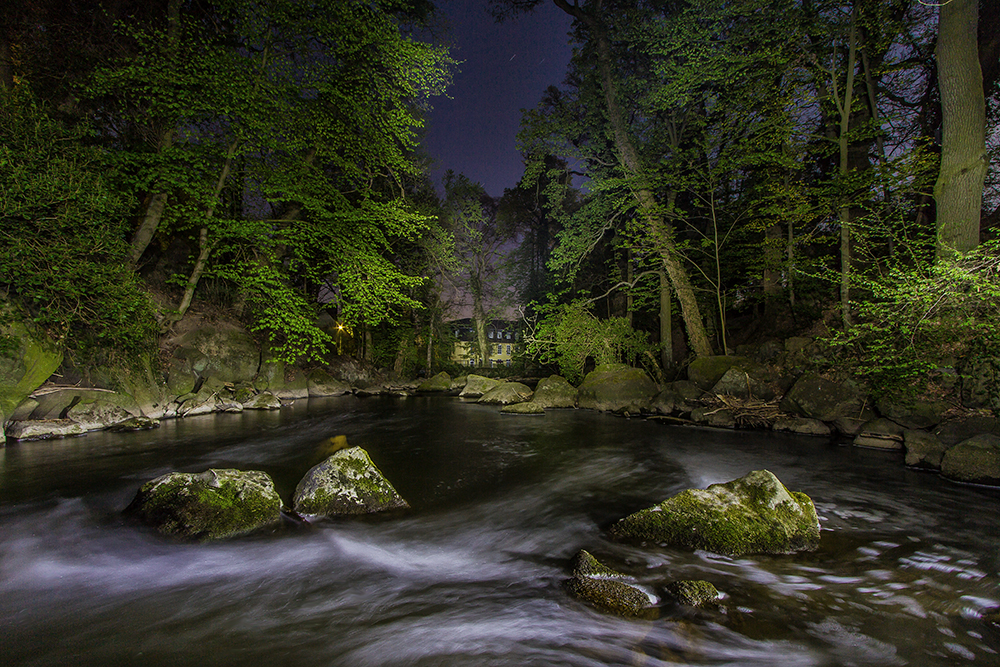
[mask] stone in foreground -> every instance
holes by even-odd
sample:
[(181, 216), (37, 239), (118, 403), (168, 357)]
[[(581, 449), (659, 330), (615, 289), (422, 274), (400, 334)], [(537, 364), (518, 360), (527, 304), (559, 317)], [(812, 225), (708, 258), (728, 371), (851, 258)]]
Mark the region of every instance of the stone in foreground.
[(636, 616), (651, 607), (652, 601), (647, 594), (630, 583), (634, 580), (603, 565), (587, 551), (581, 550), (574, 559), (573, 576), (565, 583), (569, 592), (578, 598), (607, 611), (625, 616)]
[(168, 473), (143, 485), (125, 511), (164, 534), (190, 539), (203, 540), (221, 539), (242, 535), (281, 522), (281, 501), (269, 476), (261, 471), (245, 471), (230, 469), (210, 469), (201, 473)]
[(367, 452), (359, 446), (339, 450), (321, 463), (309, 470), (296, 487), (293, 500), (295, 512), (303, 515), (328, 516), (351, 514), (364, 514), (409, 507), (408, 503), (400, 496), (371, 460)]
[(791, 492), (768, 470), (759, 470), (727, 483), (710, 485), (708, 489), (689, 489), (652, 507), (626, 517), (612, 527), (612, 532), (619, 537), (649, 541), (689, 549), (701, 549), (733, 557), (749, 554), (788, 554), (817, 548), (819, 540), (819, 522), (812, 500), (805, 493)]

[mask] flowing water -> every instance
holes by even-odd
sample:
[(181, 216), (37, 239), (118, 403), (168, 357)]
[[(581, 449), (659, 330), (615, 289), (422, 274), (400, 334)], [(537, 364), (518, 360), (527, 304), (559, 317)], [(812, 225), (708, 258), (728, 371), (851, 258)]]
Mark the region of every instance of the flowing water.
[[(0, 453), (0, 665), (222, 665), (275, 666), (630, 665), (999, 665), (1000, 633), (982, 619), (983, 612), (1000, 605), (1000, 492), (963, 486), (903, 468), (900, 454), (856, 449), (817, 439), (762, 433), (692, 429), (583, 411), (551, 411), (543, 417), (504, 417), (494, 408), (446, 398), (341, 398), (298, 403), (279, 412), (209, 415), (165, 422), (157, 431), (126, 434), (99, 433), (58, 441), (13, 443)], [(140, 484), (166, 472), (225, 467), (265, 470), (287, 502), (322, 439), (339, 433), (366, 450), (413, 508), (399, 513), (324, 522), (221, 543), (189, 544), (170, 541), (120, 518)], [(727, 558), (708, 553), (617, 543), (606, 534), (612, 521), (684, 489), (722, 482), (765, 467), (790, 487), (812, 496), (823, 525), (820, 551), (792, 556)], [(604, 614), (568, 596), (563, 587), (571, 558), (581, 547), (655, 591), (673, 579), (706, 578), (725, 594), (718, 609), (695, 610), (661, 602), (655, 619), (626, 619)]]

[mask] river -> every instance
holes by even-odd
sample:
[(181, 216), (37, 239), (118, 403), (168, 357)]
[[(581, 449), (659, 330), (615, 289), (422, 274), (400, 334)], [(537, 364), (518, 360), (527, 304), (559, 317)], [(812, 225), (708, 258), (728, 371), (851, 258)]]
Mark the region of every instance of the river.
[[(584, 411), (550, 411), (542, 417), (504, 416), (495, 408), (444, 397), (347, 397), (299, 402), (280, 411), (213, 415), (166, 421), (155, 431), (16, 443), (0, 450), (0, 665), (65, 665), (429, 666), (763, 665), (799, 666), (1000, 664), (1000, 633), (981, 619), (983, 611), (1000, 605), (1000, 492), (960, 485), (902, 467), (901, 455), (783, 434), (695, 429)], [(399, 513), (324, 522), (221, 543), (189, 544), (168, 540), (122, 519), (121, 513), (142, 483), (164, 473), (230, 467), (268, 471), (286, 502), (322, 439), (339, 433), (364, 448), (413, 508)], [(814, 500), (823, 525), (819, 551), (795, 556), (726, 558), (714, 554), (617, 543), (606, 532), (614, 520), (687, 488), (727, 481), (762, 467)], [(707, 579), (725, 595), (719, 609), (694, 610), (663, 602), (656, 619), (626, 619), (604, 614), (568, 596), (563, 587), (571, 558), (581, 548), (654, 589), (674, 579)]]

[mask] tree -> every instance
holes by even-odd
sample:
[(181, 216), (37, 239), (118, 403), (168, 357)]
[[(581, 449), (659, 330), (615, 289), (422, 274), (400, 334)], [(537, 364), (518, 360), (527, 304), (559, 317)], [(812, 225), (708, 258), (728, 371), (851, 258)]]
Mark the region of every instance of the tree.
[[(691, 348), (697, 356), (712, 355), (712, 347), (706, 332), (699, 305), (687, 272), (676, 246), (673, 230), (664, 217), (662, 208), (657, 200), (645, 166), (629, 129), (628, 117), (621, 105), (615, 71), (616, 61), (606, 22), (614, 12), (614, 8), (606, 8), (603, 0), (595, 0), (581, 4), (577, 1), (553, 0), (554, 4), (576, 20), (587, 36), (590, 52), (596, 63), (596, 73), (602, 90), (606, 120), (621, 170), (630, 183), (635, 205), (679, 301)], [(499, 18), (515, 13), (529, 11), (543, 0), (490, 0), (495, 15)]]
[(968, 252), (979, 244), (982, 197), (988, 162), (985, 146), (985, 101), (982, 72), (978, 55), (977, 42), (978, 0), (948, 0), (940, 5), (936, 54), (942, 113), (941, 167), (934, 191), (937, 208), (937, 255), (943, 258)]
[(490, 320), (499, 315), (510, 300), (504, 268), (509, 250), (507, 246), (513, 236), (513, 227), (502, 224), (497, 215), (498, 202), (486, 193), (482, 185), (471, 181), (463, 174), (456, 174), (449, 170), (444, 177), (444, 212), (447, 227), (453, 236), (455, 244), (455, 270), (450, 277), (460, 297), (471, 299), (472, 319), (475, 327), (479, 356), (483, 364), (489, 364), (491, 346), (487, 342), (487, 326)]
[[(390, 259), (394, 244), (420, 233), (429, 222), (407, 203), (400, 183), (420, 169), (411, 157), (422, 106), (448, 84), (452, 62), (444, 49), (406, 38), (399, 13), (418, 11), (425, 3), (334, 1), (313, 2), (308, 12), (289, 0), (263, 3), (219, 0), (201, 13), (168, 14), (165, 30), (136, 30), (131, 36), (141, 45), (139, 57), (117, 62), (98, 72), (92, 93), (117, 101), (115, 118), (153, 118), (155, 125), (143, 133), (153, 140), (132, 145), (120, 153), (122, 182), (145, 204), (133, 246), (136, 258), (152, 233), (166, 240), (186, 237), (194, 248), (191, 269), (181, 281), (184, 291), (168, 322), (184, 317), (203, 275), (223, 278), (242, 289), (254, 328), (272, 342), (279, 353), (293, 357), (298, 349), (319, 349), (330, 342), (312, 324), (318, 290), (335, 284), (341, 314), (352, 323), (373, 326), (418, 305), (408, 294), (424, 278), (401, 273)], [(376, 184), (394, 183), (392, 190)], [(162, 204), (162, 216), (152, 209)]]

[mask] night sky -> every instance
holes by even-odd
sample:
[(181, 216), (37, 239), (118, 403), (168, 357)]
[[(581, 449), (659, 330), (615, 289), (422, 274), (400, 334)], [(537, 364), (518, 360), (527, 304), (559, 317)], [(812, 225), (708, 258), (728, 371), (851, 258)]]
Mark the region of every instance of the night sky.
[(449, 20), (451, 55), (462, 63), (448, 94), (451, 99), (439, 97), (432, 101), (434, 108), (428, 119), (424, 147), (434, 160), (433, 176), (438, 185), (446, 168), (463, 173), (474, 181), (482, 183), (490, 195), (501, 196), (504, 189), (514, 187), (524, 171), (515, 143), (522, 109), (535, 108), (547, 86), (560, 84), (565, 76), (571, 52), (568, 37), (571, 18), (548, 1), (543, 3), (531, 14), (497, 25), (487, 11), (487, 0), (438, 0), (437, 6)]

